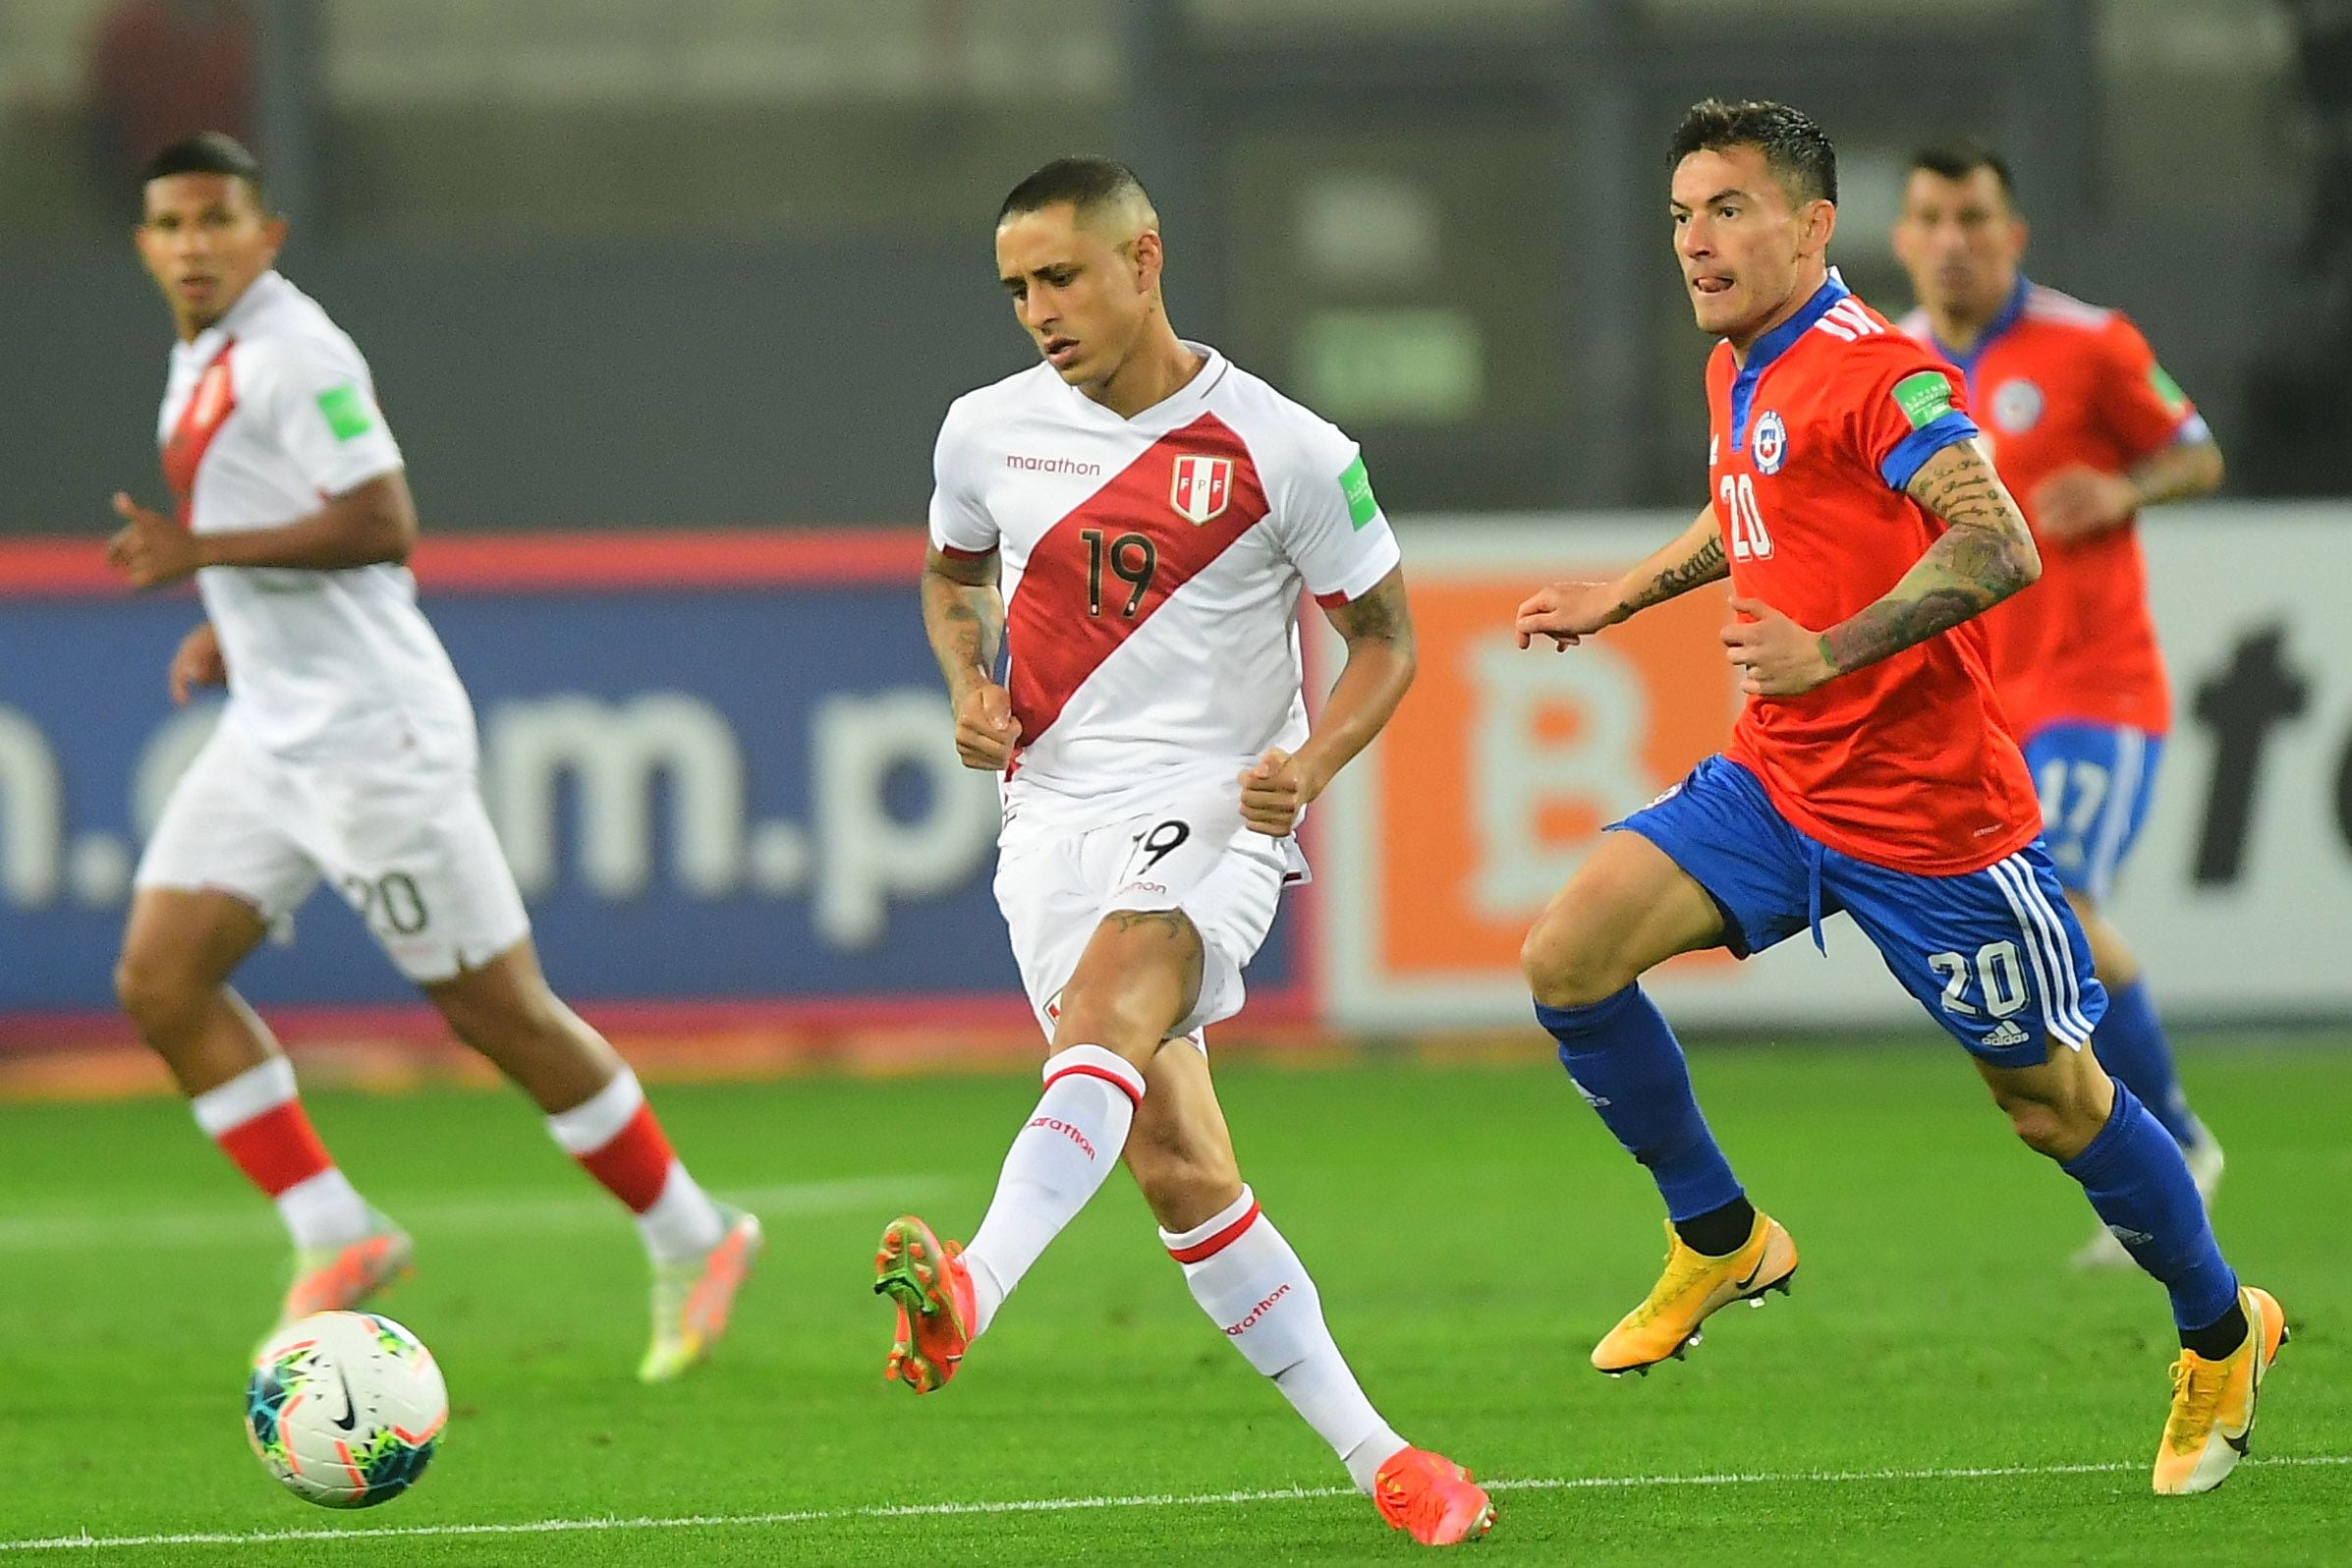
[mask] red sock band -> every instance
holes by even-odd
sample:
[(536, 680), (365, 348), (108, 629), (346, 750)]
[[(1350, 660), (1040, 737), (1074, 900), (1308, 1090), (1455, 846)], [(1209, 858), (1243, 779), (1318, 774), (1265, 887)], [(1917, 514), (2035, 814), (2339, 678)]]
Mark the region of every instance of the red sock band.
[(220, 1134), (215, 1142), (252, 1183), (273, 1199), (298, 1184), (332, 1168), (333, 1164), (299, 1099), (289, 1099)]
[(1169, 1249), (1171, 1257), (1180, 1263), (1193, 1263), (1203, 1261), (1220, 1252), (1242, 1236), (1260, 1218), (1260, 1206), (1254, 1201), (1243, 1215), (1204, 1240), (1190, 1247)]
[(643, 1214), (659, 1199), (676, 1156), (649, 1105), (642, 1103), (619, 1133), (600, 1148), (575, 1156), (581, 1164), (634, 1212)]

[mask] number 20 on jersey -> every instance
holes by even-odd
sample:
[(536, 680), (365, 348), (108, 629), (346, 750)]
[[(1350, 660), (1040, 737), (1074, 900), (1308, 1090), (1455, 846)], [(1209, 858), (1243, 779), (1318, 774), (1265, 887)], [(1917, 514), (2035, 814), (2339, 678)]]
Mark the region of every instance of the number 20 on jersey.
[(1718, 490), (1726, 523), (1731, 555), (1734, 560), (1765, 559), (1772, 555), (1772, 542), (1760, 507), (1752, 476), (1744, 474), (1726, 474), (1719, 481)]

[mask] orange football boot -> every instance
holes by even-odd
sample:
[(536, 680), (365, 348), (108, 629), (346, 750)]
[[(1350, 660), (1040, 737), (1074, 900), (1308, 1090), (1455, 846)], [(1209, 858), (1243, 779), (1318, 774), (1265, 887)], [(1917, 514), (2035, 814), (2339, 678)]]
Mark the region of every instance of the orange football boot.
[(413, 1245), (410, 1236), (387, 1217), (370, 1208), (371, 1231), (355, 1241), (338, 1247), (297, 1249), (295, 1276), (282, 1305), (278, 1327), (320, 1312), (355, 1309), (411, 1270)]
[(1494, 1508), (1486, 1491), (1475, 1484), (1469, 1472), (1441, 1455), (1408, 1446), (1384, 1462), (1376, 1472), (1372, 1497), (1378, 1512), (1390, 1528), (1406, 1530), (1418, 1543), (1434, 1546), (1457, 1544), (1484, 1536), (1494, 1523)]
[(890, 1295), (898, 1309), (895, 1337), (885, 1370), (885, 1379), (903, 1379), (918, 1395), (937, 1390), (954, 1375), (971, 1342), (977, 1312), (975, 1289), (958, 1243), (941, 1244), (922, 1219), (908, 1214), (885, 1227), (876, 1256), (874, 1293)]

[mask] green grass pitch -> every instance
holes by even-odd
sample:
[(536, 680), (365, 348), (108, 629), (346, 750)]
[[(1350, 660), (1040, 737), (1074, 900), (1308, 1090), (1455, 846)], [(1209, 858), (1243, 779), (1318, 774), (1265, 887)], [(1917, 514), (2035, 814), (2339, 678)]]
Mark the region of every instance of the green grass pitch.
[[(968, 1235), (1035, 1080), (997, 1077), (668, 1088), (656, 1102), (704, 1183), (763, 1208), (772, 1249), (714, 1363), (676, 1388), (640, 1389), (644, 1263), (627, 1224), (555, 1151), (519, 1098), (472, 1092), (314, 1096), (313, 1116), (355, 1181), (417, 1233), (420, 1271), (382, 1304), (435, 1347), (455, 1405), (446, 1444), (415, 1493), (359, 1516), (310, 1510), (276, 1489), (247, 1453), (239, 1423), (244, 1356), (266, 1325), (285, 1260), (274, 1221), (170, 1101), (0, 1109), (0, 1564), (1346, 1563), (1407, 1556), (1318, 1443), (1201, 1317), (1122, 1177), (1047, 1254), (950, 1389), (920, 1401), (879, 1379), (891, 1315), (868, 1291), (875, 1234), (902, 1207)], [(1374, 1399), (1405, 1433), (1509, 1484), (1480, 1562), (2323, 1564), (2352, 1554), (2352, 1287), (2343, 1220), (2352, 1200), (2352, 1040), (2237, 1041), (2184, 1040), (2188, 1085), (2230, 1150), (2218, 1227), (2239, 1268), (2279, 1295), (2297, 1331), (2266, 1391), (2253, 1461), (2212, 1496), (2156, 1500), (2147, 1490), (2173, 1347), (2161, 1291), (2139, 1275), (2067, 1269), (2092, 1221), (2073, 1184), (2014, 1144), (1964, 1061), (1937, 1045), (1694, 1048), (1702, 1098), (1754, 1198), (1791, 1227), (1805, 1258), (1793, 1297), (1717, 1316), (1689, 1363), (1612, 1382), (1585, 1362), (1593, 1340), (1648, 1287), (1662, 1249), (1654, 1195), (1532, 1038), (1523, 1067), (1383, 1063), (1307, 1072), (1233, 1063), (1222, 1086), (1249, 1175), (1318, 1279), (1332, 1326)], [(1229, 1494), (1230, 1500), (890, 1514), (889, 1506)], [(24, 1549), (19, 1542), (86, 1533), (96, 1539), (258, 1532), (265, 1539)], [(670, 1522), (557, 1531), (535, 1526), (604, 1519)], [(275, 1532), (396, 1532), (324, 1542)]]

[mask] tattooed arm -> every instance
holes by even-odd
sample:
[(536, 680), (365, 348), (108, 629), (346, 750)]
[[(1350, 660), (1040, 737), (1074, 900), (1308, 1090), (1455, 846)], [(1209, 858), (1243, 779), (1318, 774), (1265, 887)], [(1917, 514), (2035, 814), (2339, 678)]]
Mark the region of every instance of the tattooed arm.
[(1905, 488), (1915, 501), (1947, 526), (1943, 533), (1885, 596), (1821, 635), (1820, 646), (1835, 675), (1878, 661), (1962, 623), (2034, 583), (2042, 572), (2038, 551), (2021, 512), (1976, 441), (1947, 445), (1929, 458)]
[(1708, 505), (1681, 534), (1613, 582), (1579, 582), (1555, 584), (1538, 591), (1521, 605), (1517, 618), (1518, 645), (1525, 649), (1538, 637), (1549, 637), (1560, 650), (1577, 644), (1582, 638), (1629, 618), (1634, 613), (1728, 576), (1728, 567), (1712, 504)]
[(966, 766), (995, 772), (1006, 766), (1019, 736), (1019, 722), (1011, 715), (1009, 692), (995, 683), (993, 672), (1004, 630), (1005, 609), (998, 588), (998, 556), (993, 552), (976, 559), (948, 555), (933, 546), (928, 552), (920, 585), (925, 632), (942, 673), (957, 721), (957, 748)]
[(2021, 513), (1978, 444), (1970, 439), (1946, 446), (1932, 455), (1906, 487), (1913, 499), (1946, 525), (1944, 532), (1884, 596), (1818, 635), (1762, 602), (1735, 597), (1730, 603), (1743, 620), (1726, 627), (1721, 636), (1747, 694), (1767, 697), (1794, 696), (1918, 644), (1981, 613), (2039, 579), (2040, 557)]
[(1328, 620), (1347, 642), (1347, 661), (1328, 696), (1311, 735), (1295, 755), (1273, 750), (1241, 775), (1243, 815), (1250, 828), (1278, 838), (1293, 831), (1303, 808), (1318, 797), (1333, 776), (1371, 742), (1391, 716), (1411, 684), (1416, 668), (1415, 644), (1402, 570), (1397, 567), (1362, 595), (1326, 610)]

